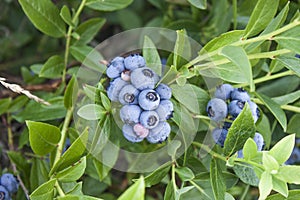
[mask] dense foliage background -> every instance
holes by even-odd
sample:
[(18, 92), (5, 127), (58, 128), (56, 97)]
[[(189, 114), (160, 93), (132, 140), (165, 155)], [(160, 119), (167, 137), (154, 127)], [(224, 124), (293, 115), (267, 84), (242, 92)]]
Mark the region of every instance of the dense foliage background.
[[(260, 199), (266, 199), (273, 188), (272, 193), (281, 193), (268, 197), (268, 199), (295, 199), (299, 196), (300, 168), (283, 164), (291, 155), (296, 137), (300, 137), (300, 91), (300, 61), (295, 55), (300, 53), (300, 0), (146, 0), (104, 0), (61, 1), (51, 0), (1, 0), (0, 7), (0, 75), (6, 83), (15, 83), (51, 104), (35, 101), (25, 95), (20, 95), (3, 86), (0, 91), (0, 112), (1, 118), (0, 129), (1, 173), (11, 172), (18, 176), (22, 186), (12, 199), (22, 199), (31, 194), (31, 199), (166, 199), (257, 199), (260, 194)], [(184, 146), (186, 153), (179, 158), (175, 157), (178, 147), (173, 146), (169, 153), (172, 161), (164, 164), (152, 173), (139, 174), (120, 172), (104, 165), (86, 151), (84, 143), (87, 139), (88, 131), (78, 132), (72, 119), (74, 109), (73, 92), (76, 87), (76, 73), (81, 64), (94, 47), (106, 39), (118, 33), (138, 27), (163, 27), (177, 31), (175, 54), (160, 53), (161, 58), (167, 58), (167, 65), (171, 66), (164, 80), (172, 79), (173, 99), (175, 103), (175, 115), (171, 121), (173, 130), (179, 131), (183, 139), (189, 134), (187, 127), (191, 127), (197, 134), (191, 146)], [(214, 145), (212, 152), (209, 145), (202, 144), (205, 137), (213, 127), (205, 111), (210, 92), (203, 77), (217, 77), (237, 87), (242, 86), (251, 93), (252, 100), (259, 104), (262, 115), (256, 124), (249, 117), (249, 110), (245, 109), (235, 124), (230, 134), (231, 139), (239, 141), (238, 145), (228, 142), (224, 149)], [(105, 76), (99, 84), (90, 86), (85, 92), (100, 96), (96, 104), (105, 110), (106, 115), (97, 118), (112, 136), (113, 140), (123, 147), (134, 151), (145, 152), (166, 145), (132, 144), (117, 137), (121, 130), (116, 131), (112, 116), (113, 110), (106, 96), (106, 82)], [(198, 56), (185, 60), (175, 57), (186, 48), (183, 35), (188, 35), (204, 47)], [(249, 130), (259, 131), (265, 138), (265, 153), (257, 152), (251, 140), (246, 140), (255, 133)], [(245, 152), (250, 154), (243, 159), (236, 158), (235, 151), (241, 149), (245, 143)], [(200, 157), (200, 149), (210, 153), (205, 158)], [(146, 56), (157, 56), (156, 49), (152, 49)], [(194, 101), (200, 106), (194, 110)], [(177, 123), (183, 118), (184, 124)]]

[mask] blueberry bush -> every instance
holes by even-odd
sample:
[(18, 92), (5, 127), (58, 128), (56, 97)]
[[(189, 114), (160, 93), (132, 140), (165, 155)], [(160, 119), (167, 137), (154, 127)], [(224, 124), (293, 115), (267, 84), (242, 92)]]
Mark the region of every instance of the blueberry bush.
[(196, 199), (212, 200), (233, 199), (248, 200), (255, 199), (279, 200), (300, 198), (300, 81), (300, 0), (125, 0), (78, 0), (74, 1), (60, 0), (2, 0), (0, 8), (0, 133), (0, 176), (0, 199), (64, 200), (97, 199), (113, 200)]

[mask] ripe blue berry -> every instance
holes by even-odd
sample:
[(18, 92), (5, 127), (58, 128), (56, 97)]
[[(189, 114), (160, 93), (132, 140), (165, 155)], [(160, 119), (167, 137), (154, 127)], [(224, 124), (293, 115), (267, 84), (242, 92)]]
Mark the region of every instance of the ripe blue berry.
[(134, 131), (133, 127), (131, 125), (125, 124), (124, 124), (122, 128), (122, 131), (125, 138), (129, 141), (134, 143), (139, 142), (141, 142), (144, 138), (141, 137), (137, 135)]
[(218, 122), (224, 119), (227, 115), (227, 104), (222, 99), (214, 98), (208, 102), (206, 109), (207, 112), (209, 117), (213, 120), (217, 122)]
[(7, 173), (6, 173), (2, 175), (0, 179), (0, 184), (6, 188), (9, 193), (16, 193), (18, 190), (19, 184), (16, 178), (13, 174)]
[(224, 145), (224, 143), (227, 136), (228, 131), (225, 129), (223, 129), (215, 128), (212, 133), (212, 136), (216, 144), (220, 145), (222, 148)]
[(111, 78), (115, 78), (119, 77), (121, 73), (125, 70), (124, 63), (123, 64), (124, 58), (122, 57), (117, 57), (113, 59), (109, 65), (106, 72), (108, 77)]
[(160, 143), (164, 141), (168, 138), (171, 131), (171, 127), (170, 127), (169, 123), (165, 122), (160, 122), (156, 127), (150, 130), (149, 134), (146, 139), (151, 143)]
[(231, 115), (235, 118), (240, 114), (244, 107), (245, 104), (246, 103), (239, 100), (234, 100), (230, 102), (228, 107), (228, 111), (230, 115)]
[(129, 84), (129, 85), (124, 86), (121, 90), (119, 94), (119, 99), (120, 103), (124, 105), (129, 104), (138, 104), (138, 96), (140, 92), (133, 86)]
[(143, 57), (137, 54), (133, 54), (129, 56), (124, 59), (125, 68), (129, 70), (133, 70), (138, 68), (146, 66), (145, 65), (145, 61)]
[(136, 135), (137, 135), (141, 138), (145, 138), (147, 137), (149, 133), (149, 129), (145, 128), (144, 126), (139, 123), (138, 123), (134, 125), (133, 128), (134, 131)]
[(214, 94), (215, 98), (217, 98), (225, 100), (229, 99), (231, 95), (231, 92), (235, 89), (229, 84), (223, 84), (218, 86), (217, 85), (216, 90)]
[(249, 106), (252, 113), (253, 119), (254, 119), (254, 123), (256, 123), (256, 122), (260, 116), (260, 112), (258, 108), (257, 104), (251, 101), (248, 101)]
[(11, 200), (9, 193), (6, 188), (1, 185), (0, 186), (0, 200)]
[(161, 84), (163, 83), (159, 84), (155, 90), (160, 96), (161, 100), (166, 100), (170, 99), (172, 95), (172, 91), (170, 87), (169, 87), (165, 84)]
[(140, 116), (140, 122), (144, 127), (148, 129), (152, 129), (156, 127), (157, 126), (159, 122), (159, 118), (158, 114), (154, 111), (143, 111)]
[(138, 68), (132, 71), (130, 76), (131, 82), (133, 86), (140, 90), (149, 89), (154, 89), (155, 85), (159, 80), (159, 78), (157, 74), (151, 69), (147, 67), (141, 67), (143, 68)]
[(245, 90), (242, 88), (234, 88), (234, 89), (231, 93), (231, 100), (239, 100), (244, 102), (249, 101), (250, 101), (250, 97), (246, 90)]
[(170, 118), (171, 116), (172, 118), (173, 108), (173, 103), (169, 100), (162, 100), (159, 105), (155, 111), (156, 111), (159, 117), (160, 121), (164, 121)]
[(135, 105), (124, 105), (120, 110), (120, 117), (123, 122), (127, 124), (133, 125), (137, 123), (139, 123), (140, 113), (141, 115), (142, 110), (139, 106)]
[(153, 110), (157, 108), (160, 102), (160, 98), (156, 91), (152, 90), (142, 90), (144, 91), (140, 92), (138, 100), (139, 104), (140, 105), (142, 109), (147, 110)]
[(231, 127), (232, 123), (230, 122), (224, 122), (223, 126), (224, 127), (222, 128), (227, 130)]
[(110, 100), (113, 101), (117, 102), (119, 99), (119, 94), (121, 90), (124, 86), (128, 84), (128, 83), (121, 79), (121, 78), (117, 78), (112, 81), (111, 81), (109, 86), (107, 90), (107, 94)]

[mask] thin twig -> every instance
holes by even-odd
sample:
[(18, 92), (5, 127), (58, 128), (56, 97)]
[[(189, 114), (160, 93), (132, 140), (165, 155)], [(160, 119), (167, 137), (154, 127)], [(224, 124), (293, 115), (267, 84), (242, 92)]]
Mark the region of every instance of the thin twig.
[(12, 84), (5, 82), (7, 80), (4, 78), (0, 77), (0, 83), (5, 87), (16, 93), (21, 94), (21, 93), (25, 95), (29, 98), (35, 100), (36, 102), (44, 104), (49, 106), (50, 104), (50, 103), (30, 93), (30, 91), (24, 89), (20, 86), (16, 84)]

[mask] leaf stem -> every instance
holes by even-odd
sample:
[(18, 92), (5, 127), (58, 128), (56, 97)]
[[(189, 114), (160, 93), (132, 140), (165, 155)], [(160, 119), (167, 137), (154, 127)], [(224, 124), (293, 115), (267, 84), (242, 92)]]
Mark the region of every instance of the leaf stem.
[[(300, 107), (295, 106), (291, 105), (281, 105), (281, 108), (285, 110), (294, 112), (299, 113), (300, 113)], [(264, 105), (264, 104), (260, 99), (256, 98), (252, 98), (251, 100), (256, 103), (259, 104)]]
[[(257, 42), (265, 40), (272, 40), (274, 36), (284, 32), (297, 26), (300, 24), (300, 21), (296, 20), (291, 23), (287, 25), (268, 34), (258, 36), (253, 38), (247, 39), (243, 39), (228, 45), (236, 46), (240, 46), (245, 45), (251, 43)], [(194, 65), (199, 62), (218, 54), (220, 50), (222, 47), (218, 49), (211, 52), (209, 52), (203, 55), (200, 55), (195, 58), (191, 61), (182, 67), (188, 68), (192, 67)]]
[(176, 166), (175, 162), (173, 162), (172, 167), (172, 180), (174, 192), (174, 194), (177, 189), (176, 181), (175, 172), (175, 166), (176, 168), (175, 164)]
[(66, 196), (65, 195), (64, 191), (63, 191), (58, 182), (59, 181), (56, 181), (55, 186), (59, 195), (62, 197)]
[(213, 151), (209, 146), (202, 144), (198, 142), (192, 142), (192, 144), (204, 150), (208, 153), (212, 155), (212, 156), (220, 159), (226, 162), (227, 162), (227, 158)]
[[(72, 26), (69, 26), (68, 29), (66, 36), (66, 44), (65, 48), (64, 63), (64, 68), (62, 78), (62, 83), (65, 83), (66, 79), (66, 74), (68, 62), (70, 47), (71, 40), (71, 36), (73, 28)], [(79, 17), (79, 16), (83, 9), (86, 3), (86, 0), (82, 0), (80, 5), (73, 18), (72, 17), (72, 22), (75, 24)]]
[(57, 150), (56, 151), (56, 155), (54, 161), (53, 166), (57, 163), (62, 153), (64, 144), (66, 139), (66, 134), (70, 123), (72, 119), (73, 111), (73, 107), (69, 108), (71, 109), (68, 109), (64, 122), (61, 133), (61, 138), (58, 144)]
[(247, 195), (248, 191), (249, 191), (250, 185), (246, 185), (245, 189), (240, 199), (240, 200), (244, 200)]

